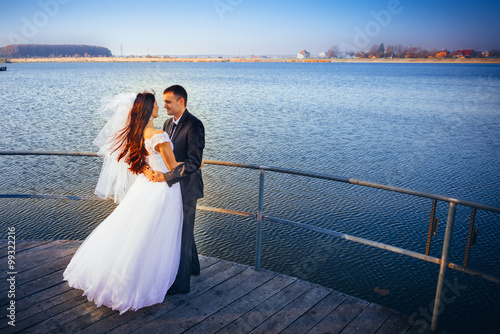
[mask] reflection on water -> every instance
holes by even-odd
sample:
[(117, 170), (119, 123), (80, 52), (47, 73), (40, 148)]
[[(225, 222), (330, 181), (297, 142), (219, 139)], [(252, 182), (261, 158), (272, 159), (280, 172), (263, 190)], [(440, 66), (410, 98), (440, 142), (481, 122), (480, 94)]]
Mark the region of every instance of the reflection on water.
[[(409, 64), (313, 64), (151, 63), (147, 64), (12, 64), (0, 78), (0, 150), (97, 151), (91, 143), (104, 123), (95, 114), (102, 97), (125, 91), (162, 90), (170, 84), (181, 83), (190, 93), (188, 108), (204, 122), (206, 130), (205, 158), (294, 168), (349, 177), (456, 197), (500, 207), (500, 94), (500, 65)], [(303, 278), (410, 314), (428, 306), (434, 296), (439, 266), (300, 229), (264, 222), (261, 263), (264, 268)], [(431, 204), (430, 200), (311, 178), (265, 172), (264, 214), (310, 224), (420, 252), (424, 252)], [(54, 194), (92, 196), (100, 168), (100, 157), (0, 156), (0, 193)], [(18, 238), (82, 239), (114, 209), (114, 203), (104, 202), (0, 199), (0, 221), (3, 226), (15, 225)], [(197, 212), (196, 236), (200, 253), (253, 265), (255, 260), (255, 220), (208, 212)], [(489, 330), (500, 325), (494, 311), (500, 295), (500, 286), (448, 270), (447, 279), (465, 287), (453, 303), (447, 304), (442, 320), (451, 331)], [(201, 205), (256, 212), (258, 193), (258, 171), (229, 167), (207, 165), (203, 171), (206, 190)], [(470, 267), (500, 276), (498, 244), (500, 225), (499, 215), (478, 211), (476, 225), (480, 227), (478, 245), (472, 250)], [(459, 206), (452, 243), (451, 261), (461, 264), (463, 260), (470, 210)], [(430, 254), (439, 258), (447, 212), (447, 203), (439, 203), (437, 211), (440, 221)], [(161, 109), (157, 127), (166, 119), (165, 109)]]

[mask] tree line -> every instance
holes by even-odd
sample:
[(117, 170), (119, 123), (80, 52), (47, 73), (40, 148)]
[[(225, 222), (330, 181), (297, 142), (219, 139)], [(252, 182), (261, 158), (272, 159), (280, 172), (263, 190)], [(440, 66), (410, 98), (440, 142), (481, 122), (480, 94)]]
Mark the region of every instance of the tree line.
[(113, 55), (110, 50), (104, 47), (85, 45), (48, 45), (26, 44), (24, 45), (11, 45), (0, 48), (0, 57), (13, 58), (23, 58), (40, 57), (44, 58), (65, 57), (97, 57), (101, 56), (108, 57)]
[[(350, 56), (348, 57), (367, 58), (431, 58), (435, 57), (452, 58), (454, 53), (446, 50), (440, 50), (434, 49), (428, 50), (419, 46), (415, 47), (406, 47), (400, 44), (398, 45), (388, 45), (386, 48), (382, 42), (380, 45), (374, 45), (367, 51), (360, 51), (356, 52), (352, 51), (340, 51), (337, 46), (333, 46), (328, 52), (328, 57), (330, 58)], [(475, 51), (474, 56), (476, 58), (483, 58), (485, 57), (500, 58), (500, 50), (492, 49), (484, 52), (479, 51)]]

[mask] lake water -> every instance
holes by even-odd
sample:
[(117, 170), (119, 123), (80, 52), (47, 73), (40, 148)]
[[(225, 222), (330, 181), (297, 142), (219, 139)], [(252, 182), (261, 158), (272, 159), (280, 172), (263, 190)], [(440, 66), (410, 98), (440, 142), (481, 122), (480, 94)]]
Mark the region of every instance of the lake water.
[[(164, 88), (172, 84), (182, 84), (189, 93), (188, 109), (204, 122), (206, 130), (205, 158), (299, 169), (370, 181), (500, 206), (500, 66), (473, 64), (344, 64), (262, 63), (84, 63), (68, 64), (9, 64), (8, 70), (0, 74), (0, 150), (71, 151), (97, 151), (91, 143), (105, 122), (96, 115), (102, 97), (130, 91), (156, 90), (158, 100)], [(429, 304), (433, 301), (439, 266), (311, 232), (264, 222), (261, 267), (311, 281), (409, 314), (420, 323), (428, 320)], [(310, 224), (420, 252), (425, 251), (431, 200), (333, 182), (269, 172), (265, 174), (264, 214)], [(7, 226), (16, 226), (18, 239), (83, 239), (115, 208), (113, 203), (19, 199), (0, 199), (2, 238), (6, 238)], [(92, 196), (102, 160), (92, 157), (0, 156), (0, 193), (52, 194)], [(500, 285), (449, 270), (446, 275), (450, 286), (444, 311), (440, 318), (441, 328), (456, 332), (495, 332), (500, 326)], [(198, 212), (195, 231), (200, 254), (253, 265), (255, 260), (255, 220), (215, 213)], [(206, 189), (201, 205), (256, 212), (258, 198), (258, 171), (208, 165), (203, 170)], [(476, 221), (479, 231), (478, 244), (472, 249), (469, 267), (500, 277), (500, 215), (478, 210)], [(458, 206), (451, 248), (451, 262), (463, 263), (470, 209)], [(430, 254), (439, 258), (448, 206), (440, 202), (436, 210), (440, 221)], [(167, 115), (162, 107), (156, 125), (160, 129)]]

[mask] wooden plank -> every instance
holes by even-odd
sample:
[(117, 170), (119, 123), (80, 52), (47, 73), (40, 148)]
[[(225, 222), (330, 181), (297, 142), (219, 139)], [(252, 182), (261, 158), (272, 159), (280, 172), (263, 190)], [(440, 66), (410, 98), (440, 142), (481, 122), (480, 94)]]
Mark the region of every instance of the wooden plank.
[[(36, 332), (34, 327), (43, 322), (48, 323), (55, 316), (60, 313), (72, 308), (77, 305), (84, 303), (87, 301), (86, 297), (78, 296), (78, 297), (71, 299), (63, 301), (59, 304), (54, 307), (48, 309), (33, 315), (19, 322), (16, 322), (16, 331), (20, 331), (24, 333), (29, 332)], [(41, 329), (37, 332), (44, 333)]]
[[(2, 257), (6, 256), (6, 253), (8, 246), (12, 246), (12, 240), (5, 239), (1, 239), (0, 242), (0, 248), (1, 252), (0, 253), (0, 257)], [(15, 244), (16, 248), (22, 244), (22, 243), (26, 243), (26, 241), (20, 240), (15, 240)], [(5, 250), (5, 254), (4, 252)]]
[(225, 281), (238, 274), (245, 269), (243, 266), (221, 261), (219, 266), (224, 266), (226, 269), (214, 275), (191, 285), (191, 291), (189, 294), (179, 295), (167, 296), (166, 301), (159, 307), (155, 307), (142, 314), (141, 317), (137, 317), (123, 325), (109, 332), (112, 333), (128, 333), (135, 332), (155, 319), (160, 317), (174, 309), (191, 300), (195, 297), (205, 292), (215, 286)]
[[(69, 241), (61, 240), (43, 240), (31, 241), (24, 240), (20, 241), (16, 241), (15, 248), (16, 253), (16, 257), (22, 254), (28, 253), (33, 251), (34, 250), (36, 251), (43, 248), (68, 242)], [(3, 253), (2, 251), (1, 256), (6, 256), (7, 252)]]
[(32, 240), (18, 239), (14, 240), (8, 239), (1, 239), (0, 242), (1, 248), (7, 247), (7, 246), (12, 244), (12, 241), (15, 241), (16, 247), (19, 245), (20, 246), (24, 244), (25, 245), (29, 246), (34, 242), (42, 241), (49, 242), (53, 240)]
[[(51, 296), (43, 291), (43, 295), (47, 298), (40, 302), (35, 302), (29, 299), (30, 304), (25, 306), (25, 308), (20, 310), (16, 310), (16, 321), (20, 322), (28, 318), (65, 302), (71, 299), (77, 298), (82, 296), (82, 291), (69, 288), (70, 289), (59, 294)], [(63, 286), (66, 284), (62, 283), (63, 284), (57, 286)]]
[(166, 327), (170, 334), (182, 333), (236, 300), (250, 291), (256, 288), (272, 278), (274, 275), (267, 273), (261, 273), (247, 266), (243, 271), (209, 290), (201, 295), (178, 307), (174, 312), (170, 312), (156, 319), (133, 333), (162, 333)]
[[(50, 287), (46, 283), (50, 282), (44, 278), (49, 277), (51, 284), (55, 285), (62, 282), (63, 277), (62, 275), (72, 256), (67, 256), (62, 258), (56, 258), (54, 261), (50, 256), (48, 261), (49, 261), (40, 266), (35, 267), (29, 270), (16, 274), (16, 302), (30, 295)], [(9, 301), (5, 299), (7, 290), (3, 289), (0, 293), (0, 306), (6, 305)], [(60, 274), (54, 276), (52, 275), (57, 272)], [(39, 284), (36, 282), (43, 282), (43, 284)], [(39, 288), (43, 287), (43, 289)]]
[(349, 297), (341, 303), (335, 310), (328, 315), (320, 322), (311, 329), (307, 334), (334, 333), (339, 333), (352, 322), (352, 320), (358, 316), (362, 311), (368, 307), (369, 303), (354, 297)]
[[(66, 282), (61, 283), (48, 289), (43, 290), (27, 297), (16, 301), (16, 321), (19, 328), (19, 323), (39, 313), (66, 302), (70, 299), (81, 296), (81, 290), (74, 290), (69, 287)], [(0, 330), (5, 327), (7, 327), (7, 324), (0, 323)], [(66, 296), (65, 293), (69, 293)]]
[(25, 297), (20, 299), (16, 299), (16, 304), (17, 302), (19, 313), (26, 309), (31, 307), (34, 305), (39, 305), (45, 303), (45, 301), (63, 293), (71, 289), (68, 284), (61, 279), (59, 283), (47, 288), (34, 293), (30, 294)]
[(304, 314), (332, 291), (332, 290), (318, 285), (312, 285), (310, 289), (287, 305), (283, 309), (272, 316), (251, 332), (252, 333), (279, 333)]
[(19, 257), (16, 262), (19, 264), (18, 273), (20, 276), (26, 271), (40, 266), (44, 266), (53, 261), (64, 257), (67, 265), (71, 259), (75, 252), (74, 248), (69, 248), (68, 245), (55, 245), (55, 246), (35, 252), (30, 254), (25, 257)]
[[(11, 242), (9, 245), (9, 241), (5, 239), (1, 239), (4, 240), (1, 244), (0, 249), (0, 258), (7, 257), (8, 255), (8, 247), (10, 246), (15, 246), (15, 249), (16, 253), (21, 251), (26, 247), (34, 247), (31, 242), (23, 240), (16, 240), (14, 245)], [(45, 241), (48, 242), (50, 241)]]
[(278, 312), (287, 305), (310, 288), (312, 284), (304, 281), (295, 280), (294, 282), (279, 292), (243, 315), (220, 330), (218, 333), (222, 333), (249, 332), (261, 324), (267, 319)]
[(38, 248), (33, 248), (26, 252), (18, 254), (16, 254), (16, 266), (15, 270), (17, 273), (16, 277), (22, 277), (25, 272), (33, 268), (45, 265), (47, 263), (59, 258), (65, 257), (69, 255), (73, 255), (76, 250), (73, 242), (65, 242), (63, 243), (54, 243), (42, 245)]
[[(159, 305), (155, 305), (137, 310), (138, 311), (128, 311), (121, 315), (120, 316), (118, 311), (114, 311), (107, 307), (96, 308), (94, 304), (94, 312), (98, 315), (95, 317), (95, 321), (91, 322), (80, 323), (80, 328), (76, 331), (70, 333), (107, 333), (112, 330), (132, 320), (137, 317), (140, 317), (151, 309), (159, 307)], [(112, 312), (108, 315), (100, 309), (106, 309)], [(87, 317), (82, 319), (83, 321), (87, 320)], [(90, 313), (88, 316), (91, 317)]]
[(409, 317), (402, 314), (398, 312), (394, 312), (387, 320), (376, 332), (376, 334), (384, 334), (403, 333), (407, 332), (411, 325), (409, 321)]
[(117, 312), (107, 307), (99, 307), (101, 308), (96, 308), (92, 311), (84, 314), (81, 316), (58, 327), (49, 333), (76, 333), (80, 330), (85, 328), (96, 322), (101, 320)]
[(38, 278), (27, 283), (16, 287), (16, 300), (20, 299), (58, 284), (62, 281), (62, 276), (63, 270), (59, 270), (61, 271), (54, 272), (45, 276)]
[(282, 333), (285, 334), (304, 333), (308, 332), (312, 328), (320, 322), (329, 314), (333, 311), (350, 296), (334, 291), (330, 293), (318, 303), (309, 310), (298, 319), (286, 328)]
[[(63, 273), (69, 263), (72, 257), (71, 254), (65, 257), (52, 259), (54, 258), (49, 257), (46, 262), (39, 266), (36, 266), (24, 271), (17, 272), (16, 277), (16, 285), (19, 286), (27, 283), (36, 279), (50, 274), (54, 272), (63, 270)], [(62, 280), (62, 274), (61, 277)]]
[(19, 244), (19, 241), (16, 241), (16, 251), (19, 253), (28, 251), (34, 248), (36, 248), (49, 244), (56, 244), (68, 242), (68, 240), (22, 240), (22, 244)]
[[(11, 275), (15, 277), (16, 299), (21, 299), (24, 295), (18, 294), (19, 291), (24, 289), (23, 285), (31, 281), (37, 280), (39, 278), (47, 275), (58, 269), (62, 269), (64, 267), (53, 261), (58, 259), (58, 257), (54, 256), (50, 253), (47, 253), (47, 249), (42, 249), (37, 252), (31, 253), (26, 253), (22, 256), (16, 256), (15, 262), (16, 262), (15, 274)], [(9, 289), (9, 285), (6, 280), (2, 280), (0, 287), (0, 307), (6, 305), (10, 302), (7, 299), (7, 292)], [(66, 247), (60, 244), (59, 244), (52, 247)], [(66, 266), (70, 259), (66, 259)], [(29, 254), (39, 254), (36, 256)], [(38, 268), (33, 271), (32, 268)], [(48, 262), (50, 265), (46, 266)]]
[[(81, 296), (71, 299), (63, 303), (31, 317), (15, 326), (17, 330), (21, 329), (24, 334), (37, 333), (48, 333), (67, 323), (85, 314), (95, 310), (95, 304), (88, 301), (86, 297)], [(81, 305), (83, 307), (76, 307)]]
[(375, 333), (393, 313), (393, 311), (383, 306), (374, 303), (370, 303), (366, 309), (362, 312), (346, 327), (342, 333), (349, 334), (362, 332), (363, 333)]
[(295, 281), (293, 278), (278, 274), (273, 278), (229, 305), (225, 307), (188, 330), (185, 334), (214, 333), (227, 325), (239, 317), (252, 309), (270, 297), (282, 290)]

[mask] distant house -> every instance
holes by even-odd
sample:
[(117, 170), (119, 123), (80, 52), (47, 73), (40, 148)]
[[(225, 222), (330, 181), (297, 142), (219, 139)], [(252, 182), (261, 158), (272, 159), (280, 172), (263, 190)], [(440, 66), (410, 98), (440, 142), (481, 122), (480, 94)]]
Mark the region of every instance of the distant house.
[(473, 50), (458, 50), (454, 52), (452, 56), (455, 58), (467, 58), (476, 57), (476, 52)]
[(310, 57), (310, 53), (305, 50), (302, 50), (302, 51), (298, 53), (297, 58), (300, 59), (306, 59)]
[(328, 56), (326, 52), (321, 52), (320, 54), (319, 52), (319, 57), (322, 58), (327, 58)]
[(436, 58), (446, 58), (448, 56), (449, 52), (450, 51), (444, 50), (441, 51), (437, 53), (436, 54)]

